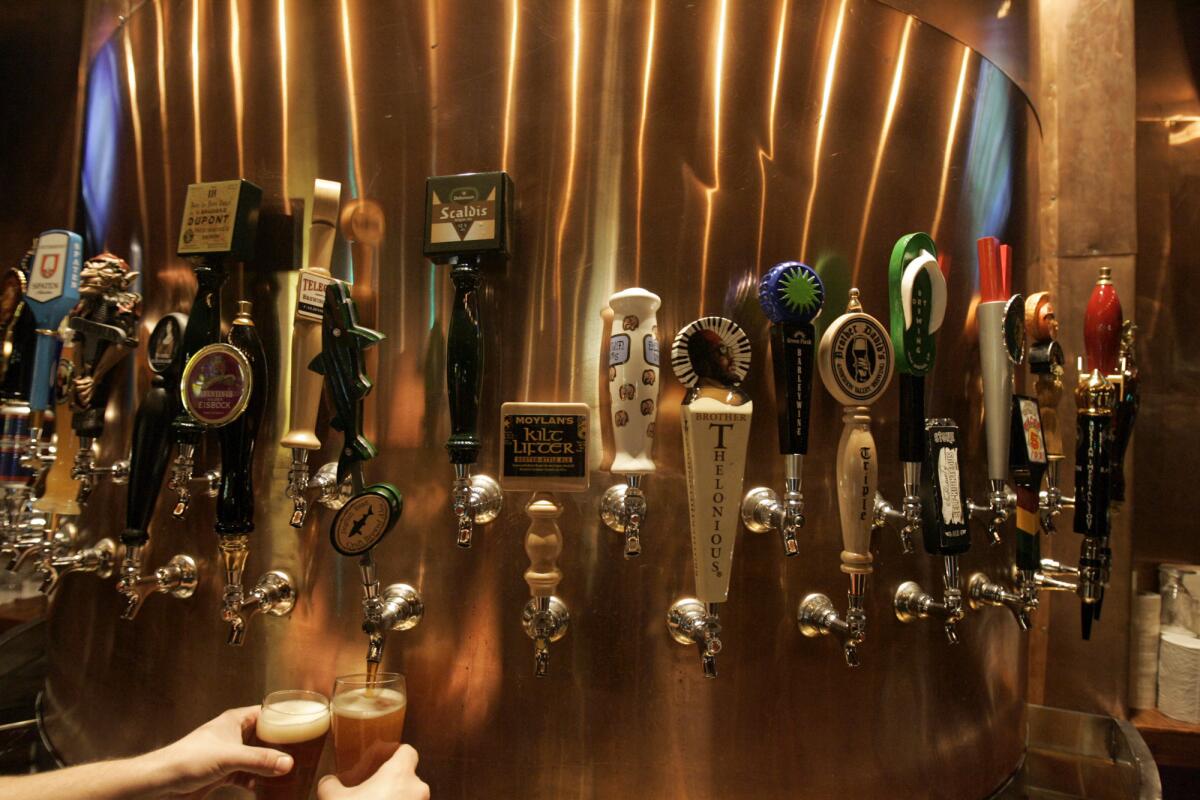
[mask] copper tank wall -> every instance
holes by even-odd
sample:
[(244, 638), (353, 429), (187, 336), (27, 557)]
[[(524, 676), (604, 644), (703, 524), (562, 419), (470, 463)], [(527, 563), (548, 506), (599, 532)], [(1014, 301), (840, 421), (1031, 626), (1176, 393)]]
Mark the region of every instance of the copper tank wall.
[[(1015, 244), (1019, 267), (1037, 251), (1027, 198), (1036, 194), (1030, 156), (1038, 125), (1024, 96), (996, 66), (935, 28), (870, 0), (571, 2), (242, 2), (146, 2), (134, 8), (91, 63), (82, 170), (90, 243), (126, 254), (143, 273), (147, 324), (190, 303), (195, 281), (174, 250), (186, 184), (242, 176), (261, 184), (272, 212), (292, 213), (297, 231), (314, 176), (342, 181), (344, 198), (377, 202), (385, 221), (378, 247), (338, 241), (334, 274), (354, 278), (365, 321), (388, 334), (374, 360), (368, 431), (381, 448), (367, 478), (395, 482), (407, 496), (401, 525), (378, 550), (382, 579), (417, 584), (428, 610), (418, 629), (390, 637), (385, 666), (406, 671), (411, 702), (407, 730), (436, 797), (983, 797), (1005, 780), (1022, 757), (1025, 645), (1010, 614), (997, 608), (970, 614), (952, 648), (937, 624), (901, 625), (891, 613), (891, 595), (903, 579), (940, 586), (940, 563), (924, 554), (903, 557), (893, 530), (877, 535), (864, 666), (848, 670), (835, 641), (803, 639), (793, 621), (800, 597), (817, 590), (845, 605), (832, 466), (842, 413), (820, 385), (814, 389), (813, 436), (804, 478), (808, 514), (800, 558), (784, 560), (777, 537), (739, 534), (717, 681), (704, 680), (695, 650), (674, 644), (664, 628), (666, 607), (693, 588), (678, 410), (683, 389), (665, 369), (643, 557), (624, 562), (619, 539), (597, 520), (598, 497), (613, 480), (594, 460), (591, 491), (566, 497), (563, 596), (573, 610), (570, 634), (554, 646), (549, 678), (533, 678), (532, 645), (523, 632), (525, 496), (509, 495), (499, 521), (477, 533), (473, 550), (458, 550), (448, 505), (444, 339), (451, 296), (448, 277), (420, 256), (425, 176), (504, 167), (516, 183), (518, 234), (512, 262), (485, 279), (486, 366), (481, 471), (495, 475), (498, 405), (507, 400), (584, 400), (599, 412), (600, 311), (612, 290), (639, 284), (662, 295), (659, 328), (667, 336), (700, 314), (727, 314), (751, 334), (755, 355), (747, 385), (756, 405), (747, 485), (781, 486), (765, 322), (754, 295), (759, 274), (777, 260), (802, 258), (820, 268), (829, 289), (827, 320), (841, 311), (850, 284), (860, 286), (866, 310), (886, 319), (886, 264), (895, 238), (914, 229), (932, 232), (949, 264), (951, 300), (928, 393), (930, 416), (954, 416), (963, 427), (968, 489), (985, 489), (980, 379), (973, 313), (976, 236), (995, 234)], [(45, 732), (68, 762), (130, 752), (165, 742), (225, 707), (256, 702), (275, 687), (330, 688), (333, 675), (362, 668), (358, 570), (328, 546), (326, 510), (299, 533), (288, 526), (286, 427), (288, 351), (298, 240), (230, 277), (224, 302), (251, 298), (274, 378), (256, 473), (257, 523), (246, 580), (277, 567), (297, 577), (301, 600), (290, 619), (253, 619), (244, 648), (226, 647), (210, 502), (198, 501), (181, 525), (161, 500), (146, 564), (154, 568), (179, 551), (198, 557), (202, 586), (188, 602), (151, 597), (135, 622), (122, 622), (112, 581), (70, 575), (53, 603)], [(141, 359), (114, 401), (101, 461), (121, 455), (148, 372)], [(895, 387), (874, 407), (884, 493), (900, 495)], [(86, 538), (118, 534), (125, 497), (106, 485), (81, 518)], [(1012, 547), (989, 548), (979, 530), (963, 568), (1003, 576)]]

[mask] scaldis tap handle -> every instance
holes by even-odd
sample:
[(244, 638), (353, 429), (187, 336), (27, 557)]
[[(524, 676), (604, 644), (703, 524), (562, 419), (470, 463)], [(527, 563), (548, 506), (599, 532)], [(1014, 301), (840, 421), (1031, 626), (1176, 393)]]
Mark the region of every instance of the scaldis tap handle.
[(288, 479), (287, 496), (293, 500), (293, 513), (289, 523), (294, 527), (302, 527), (308, 512), (307, 490), (310, 485), (308, 458), (311, 452), (321, 449), (321, 442), (315, 432), (322, 391), (322, 377), (308, 368), (322, 349), (322, 318), (326, 288), (333, 279), (329, 269), (336, 235), (341, 186), (338, 182), (316, 179), (313, 187), (306, 266), (298, 273), (292, 345), (291, 417), (289, 430), (281, 440), (281, 445), (291, 449), (292, 459)]
[(813, 322), (820, 313), (824, 302), (824, 285), (814, 269), (799, 262), (789, 261), (777, 264), (764, 275), (759, 285), (759, 301), (765, 315), (771, 322), (771, 345), (780, 454), (784, 457), (785, 472), (783, 502), (770, 488), (758, 487), (750, 490), (743, 500), (741, 512), (746, 529), (761, 534), (773, 529), (779, 531), (785, 557), (795, 557), (799, 551), (797, 535), (805, 520), (802, 484), (803, 460), (808, 448), (809, 422), (815, 355), (815, 333)]
[(843, 428), (837, 451), (836, 478), (843, 545), (840, 569), (849, 576), (848, 607), (844, 620), (838, 618), (828, 597), (810, 593), (800, 604), (798, 619), (802, 633), (811, 636), (836, 632), (843, 637), (845, 658), (849, 666), (859, 666), (859, 649), (865, 638), (866, 622), (865, 593), (873, 559), (870, 549), (874, 499), (878, 482), (878, 458), (870, 426), (869, 406), (884, 393), (892, 377), (894, 354), (890, 338), (880, 321), (863, 311), (858, 289), (852, 287), (846, 312), (832, 322), (821, 339), (818, 357), (819, 370), (826, 388), (843, 409)]
[[(227, 262), (248, 261), (253, 255), (262, 190), (246, 180), (227, 181), (191, 184), (187, 191), (177, 253), (191, 262), (197, 282), (197, 290), (183, 335), (181, 359), (187, 365), (201, 349), (219, 342), (221, 322), (221, 290), (227, 275)], [(177, 453), (171, 473), (170, 488), (179, 495), (172, 513), (176, 519), (183, 519), (191, 500), (190, 484), (195, 464), (195, 451), (205, 427), (184, 409), (172, 420), (172, 437)]]
[(447, 337), (447, 390), (452, 431), (446, 445), (455, 474), (451, 499), (457, 523), (457, 546), (470, 548), (475, 524), (487, 524), (498, 515), (503, 496), (496, 482), (488, 476), (470, 474), (481, 447), (478, 422), (484, 363), (484, 334), (479, 299), (484, 267), (489, 263), (502, 262), (510, 253), (513, 186), (508, 174), (500, 171), (431, 177), (427, 180), (424, 255), (435, 263), (449, 266), (454, 295)]
[(751, 341), (737, 324), (726, 318), (711, 316), (696, 320), (679, 331), (672, 344), (671, 357), (674, 374), (687, 389), (681, 408), (686, 480), (688, 489), (695, 595), (677, 600), (668, 611), (667, 628), (677, 642), (698, 646), (705, 677), (716, 678), (715, 656), (721, 650), (719, 606), (727, 600), (737, 528), (736, 502), (741, 495), (753, 407), (750, 397), (740, 387), (751, 365)]
[(82, 269), (82, 239), (78, 234), (63, 230), (49, 230), (38, 237), (26, 291), (25, 302), (35, 321), (37, 337), (29, 396), (31, 413), (28, 442), (25, 447), (27, 456), (36, 462), (40, 457), (40, 443), (45, 412), (50, 408), (57, 370), (60, 324), (78, 302), (80, 277)]
[(641, 527), (647, 513), (647, 503), (641, 484), (642, 477), (655, 471), (652, 450), (658, 407), (660, 362), (656, 312), (661, 303), (659, 296), (639, 287), (616, 292), (608, 301), (613, 314), (609, 340), (608, 361), (608, 382), (610, 394), (615, 454), (610, 471), (625, 478), (625, 484), (609, 487), (601, 502), (601, 517), (607, 526), (625, 536), (624, 556), (627, 560), (641, 554)]

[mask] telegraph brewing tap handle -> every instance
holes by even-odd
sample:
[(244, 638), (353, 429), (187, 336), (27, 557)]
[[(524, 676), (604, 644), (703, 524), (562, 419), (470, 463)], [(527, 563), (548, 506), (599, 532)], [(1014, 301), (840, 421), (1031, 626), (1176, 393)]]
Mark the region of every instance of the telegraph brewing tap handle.
[(45, 231), (38, 239), (30, 274), (25, 300), (35, 322), (38, 335), (35, 349), (33, 373), (29, 396), (31, 410), (36, 413), (46, 411), (51, 405), (51, 388), (54, 384), (59, 343), (58, 330), (63, 319), (75, 305), (79, 298), (79, 285), (82, 266), (82, 238), (73, 232), (58, 230)]
[(936, 349), (936, 334), (944, 319), (947, 294), (946, 280), (938, 264), (936, 245), (926, 233), (913, 233), (900, 238), (894, 245), (889, 265), (889, 288), (890, 336), (900, 377), (899, 452), (901, 462), (920, 463), (925, 455), (925, 422), (924, 377), (933, 367)]
[(282, 446), (294, 449), (317, 450), (321, 445), (315, 430), (322, 393), (322, 377), (308, 368), (322, 350), (322, 319), (326, 288), (332, 281), (330, 266), (336, 234), (341, 184), (317, 178), (314, 183), (309, 236), (307, 266), (299, 272), (297, 279), (297, 295), (294, 315), (291, 368), (292, 372), (292, 387), (290, 428), (281, 441)]
[(240, 535), (254, 531), (254, 510), (253, 467), (256, 439), (264, 416), (268, 392), (268, 381), (265, 350), (251, 316), (251, 302), (239, 300), (239, 309), (227, 337), (227, 343), (241, 352), (249, 363), (250, 370), (249, 379), (243, 391), (249, 394), (242, 412), (236, 419), (220, 427), (218, 433), (221, 449), (221, 479), (216, 511), (216, 532), (221, 535)]

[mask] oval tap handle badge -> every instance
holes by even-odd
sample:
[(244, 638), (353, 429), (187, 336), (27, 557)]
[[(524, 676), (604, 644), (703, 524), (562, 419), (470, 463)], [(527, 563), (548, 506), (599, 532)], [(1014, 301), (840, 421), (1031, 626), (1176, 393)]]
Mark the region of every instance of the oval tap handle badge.
[(186, 315), (177, 312), (167, 314), (160, 319), (153, 328), (148, 341), (147, 356), (150, 368), (156, 375), (162, 375), (170, 368), (180, 350), (187, 321)]
[(183, 372), (180, 389), (184, 408), (197, 423), (209, 428), (221, 427), (237, 419), (246, 409), (253, 386), (251, 366), (245, 354), (238, 348), (225, 343), (215, 343), (202, 348), (187, 363)]
[(394, 527), (402, 513), (403, 499), (398, 490), (390, 484), (378, 483), (367, 487), (348, 501), (336, 514), (330, 528), (331, 543), (335, 550), (346, 556), (358, 556), (374, 548)]
[(692, 388), (702, 383), (731, 388), (739, 385), (749, 370), (751, 351), (750, 339), (737, 324), (723, 317), (707, 316), (692, 322), (679, 331), (672, 344), (671, 357), (673, 372), (685, 387)]
[(900, 238), (894, 246), (889, 264), (890, 331), (898, 370), (915, 375), (924, 375), (932, 369), (935, 355), (935, 333), (941, 326), (944, 319), (947, 300), (947, 285), (938, 263), (936, 246), (931, 237), (923, 233), (912, 233)]
[(1004, 310), (1004, 323), (1003, 340), (1008, 357), (1013, 365), (1019, 365), (1024, 362), (1026, 329), (1025, 320), (1025, 301), (1022, 295), (1016, 293), (1006, 302)]
[(818, 317), (821, 312), (825, 298), (824, 285), (816, 271), (807, 265), (797, 261), (787, 261), (774, 265), (761, 279), (759, 287), (759, 301), (765, 315), (772, 323), (798, 325), (810, 323)]
[(831, 323), (820, 341), (818, 359), (820, 373), (826, 388), (838, 403), (844, 406), (869, 405), (877, 400), (886, 389), (892, 376), (894, 357), (892, 342), (882, 324), (874, 317), (862, 311), (858, 289), (852, 287), (846, 312)]

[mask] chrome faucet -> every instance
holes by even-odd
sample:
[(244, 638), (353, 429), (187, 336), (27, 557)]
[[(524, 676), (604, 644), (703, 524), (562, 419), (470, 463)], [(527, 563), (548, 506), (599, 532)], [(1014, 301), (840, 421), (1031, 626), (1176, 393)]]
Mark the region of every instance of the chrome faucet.
[(681, 598), (672, 605), (667, 615), (667, 625), (672, 637), (681, 644), (696, 644), (701, 657), (703, 673), (706, 678), (717, 678), (716, 659), (722, 648), (720, 636), (719, 603), (704, 603), (694, 598)]
[(120, 570), (121, 576), (117, 583), (116, 590), (125, 597), (127, 604), (121, 616), (126, 620), (134, 619), (147, 598), (155, 593), (164, 593), (178, 599), (186, 599), (192, 596), (198, 584), (198, 572), (195, 560), (190, 556), (181, 554), (173, 556), (166, 564), (148, 575), (141, 575), (142, 546), (126, 546), (126, 554)]
[(981, 572), (976, 572), (968, 579), (968, 598), (971, 608), (976, 609), (986, 605), (1006, 607), (1013, 614), (1021, 630), (1026, 632), (1030, 626), (1028, 600), (1020, 594), (1009, 591), (999, 584), (991, 582), (987, 575)]

